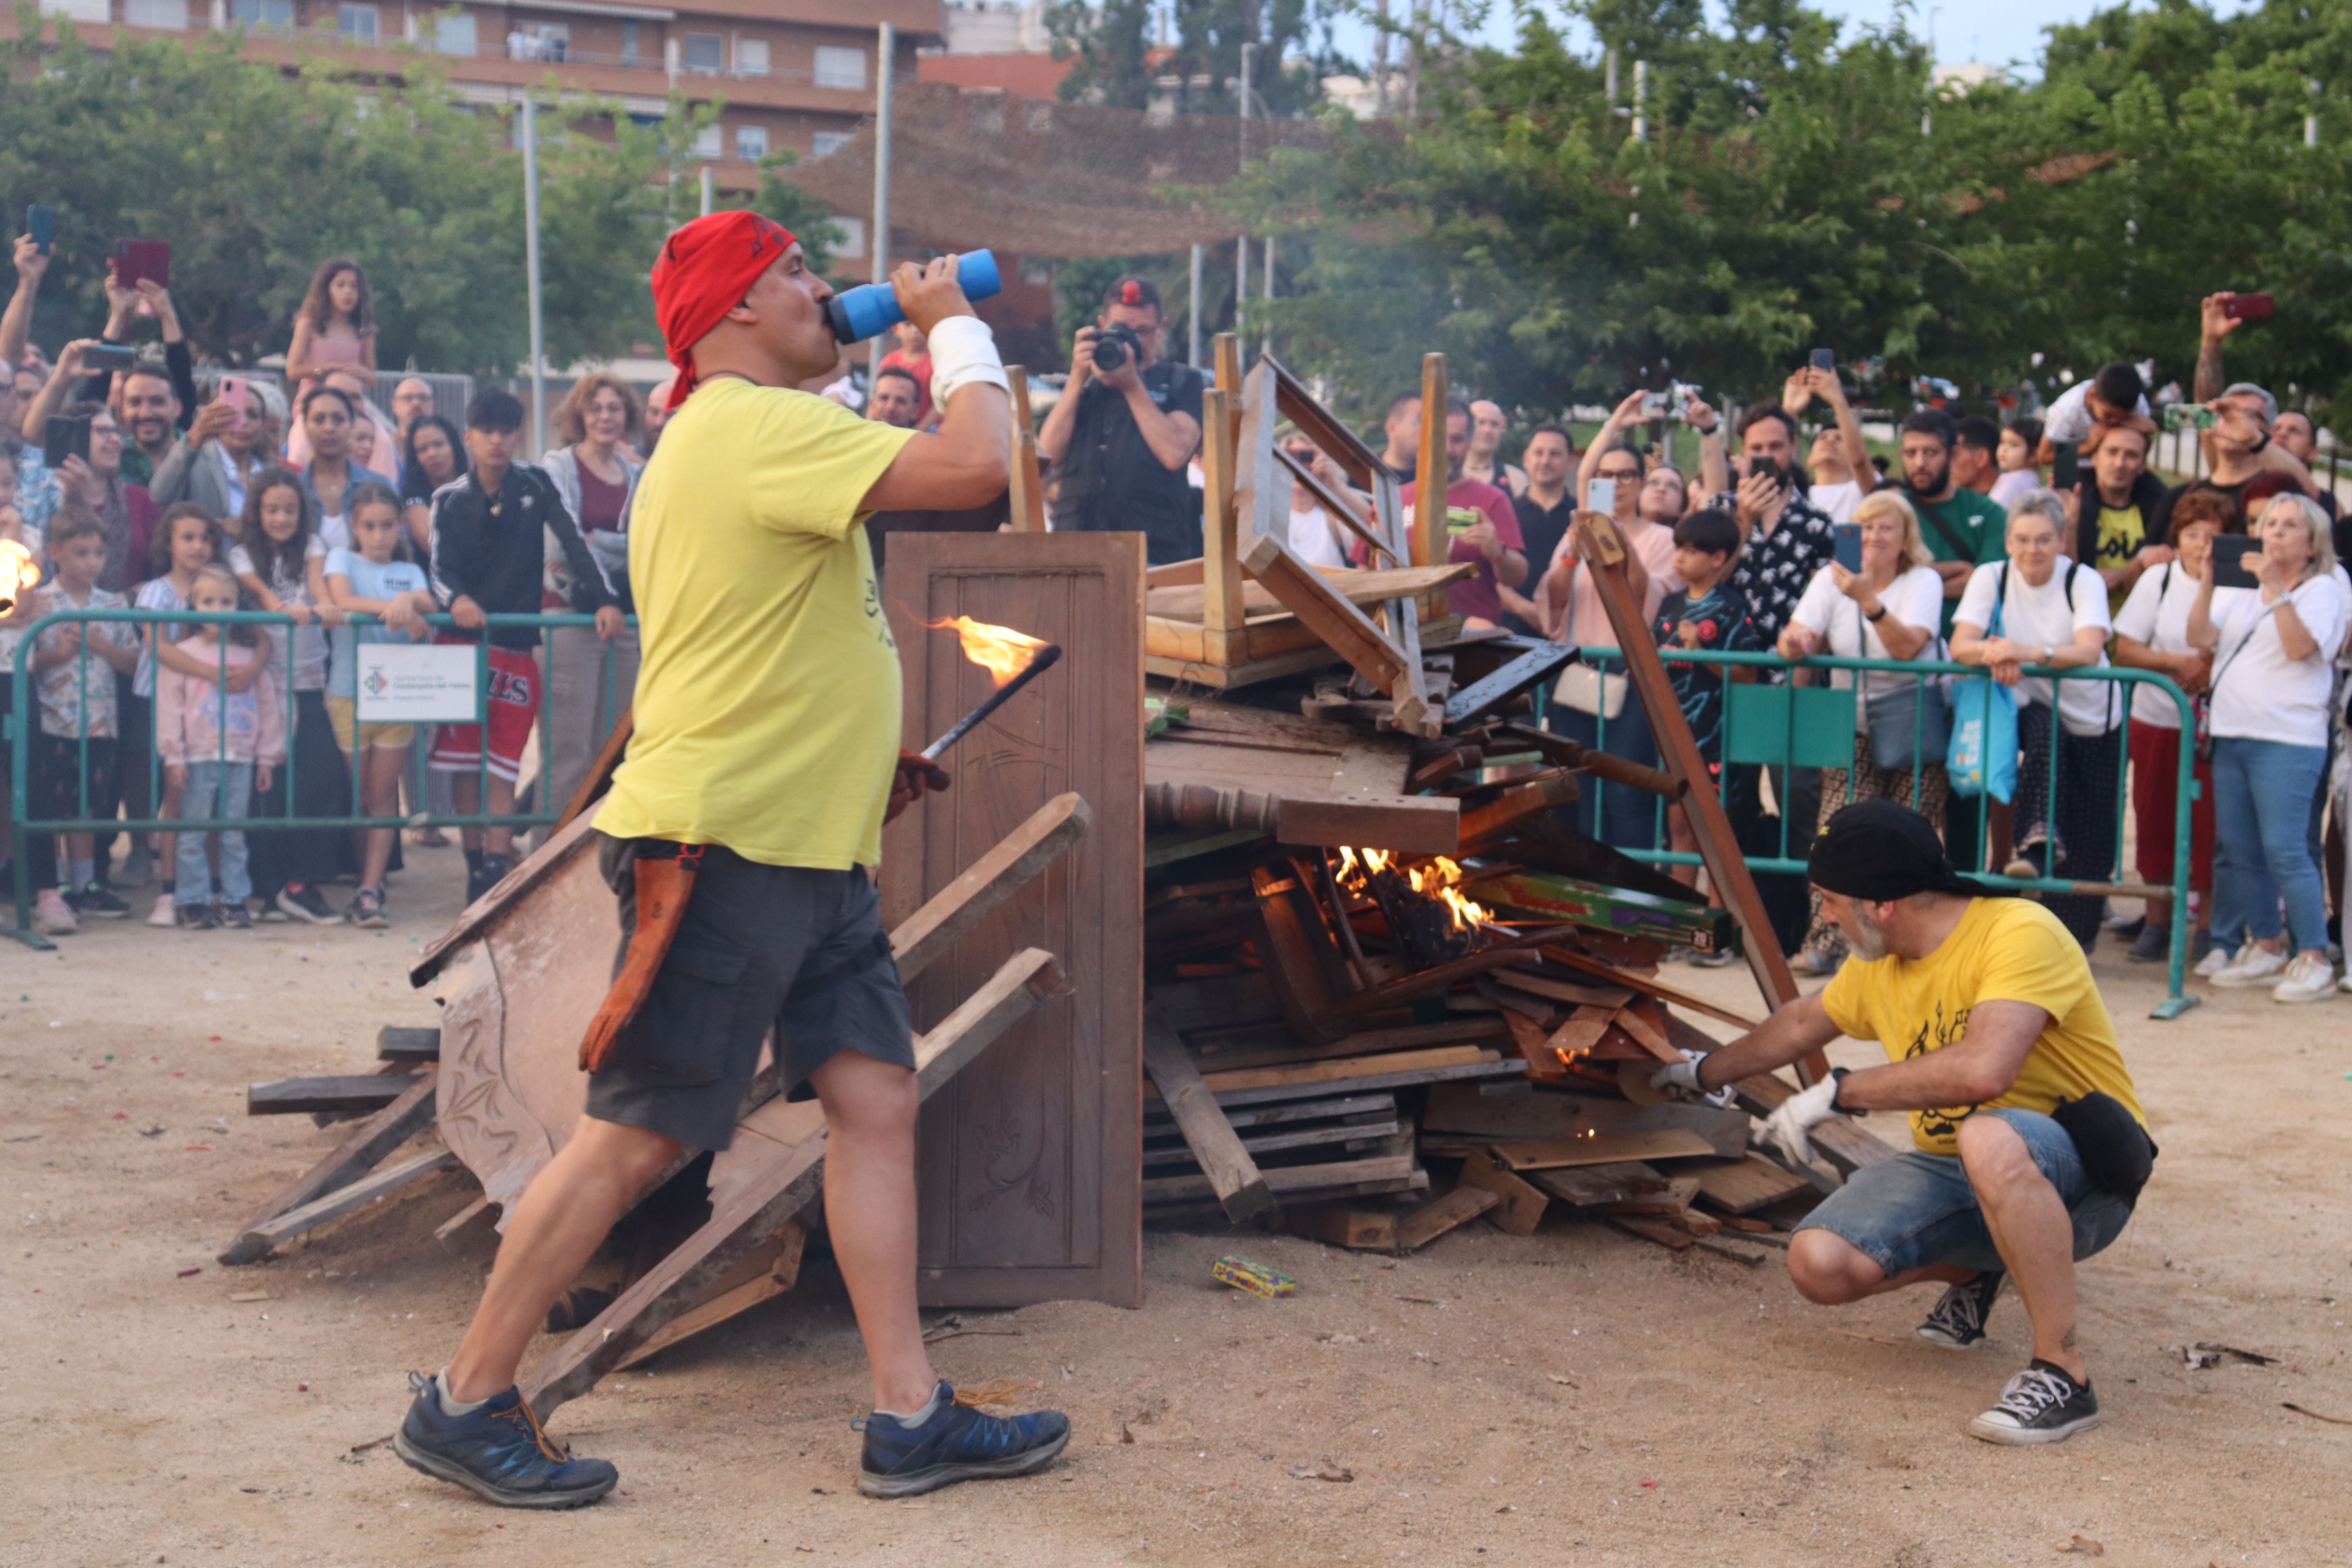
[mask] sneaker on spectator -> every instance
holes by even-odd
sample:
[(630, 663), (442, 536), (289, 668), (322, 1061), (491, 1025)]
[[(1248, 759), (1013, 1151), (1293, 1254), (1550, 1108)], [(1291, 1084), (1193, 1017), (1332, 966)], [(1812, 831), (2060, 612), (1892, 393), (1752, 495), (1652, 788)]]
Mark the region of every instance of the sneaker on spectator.
[(345, 911), (345, 921), (355, 926), (370, 929), (381, 929), (389, 925), (383, 893), (379, 889), (362, 887)]
[(509, 869), (509, 858), (503, 855), (484, 853), (478, 869), (469, 875), (467, 889), (467, 904), (471, 904), (486, 894), (505, 878)]
[(2036, 1358), (2024, 1372), (2011, 1379), (1996, 1405), (1967, 1424), (1969, 1434), (1990, 1442), (2009, 1446), (2040, 1445), (2058, 1442), (2100, 1424), (2099, 1409), (2093, 1390), (2053, 1364)]
[(169, 890), (158, 895), (152, 911), (146, 921), (151, 927), (173, 928), (179, 924), (173, 895)]
[(232, 901), (219, 907), (217, 924), (227, 929), (237, 930), (251, 930), (254, 922), (249, 911), (242, 901)]
[(1688, 952), (1685, 960), (1692, 967), (1706, 968), (1717, 968), (1726, 967), (1740, 962), (1742, 956), (1738, 951), (1727, 947), (1703, 952), (1694, 950)]
[(2326, 999), (2333, 994), (2336, 977), (2334, 969), (2323, 956), (2310, 952), (2299, 952), (2286, 966), (2283, 976), (2273, 988), (2273, 1000), (2282, 1003), (2300, 1003)]
[(212, 931), (219, 928), (221, 921), (218, 910), (210, 904), (191, 904), (180, 907), (179, 921), (183, 929), (193, 931)]
[(2271, 982), (2288, 967), (2288, 959), (2284, 952), (2273, 952), (2250, 940), (2232, 963), (2213, 976), (2213, 984), (2220, 988), (2249, 988)]
[(2217, 942), (2212, 942), (2209, 931), (2207, 940), (2210, 945), (2194, 967), (2193, 973), (2199, 977), (2212, 980), (2236, 963), (2238, 957), (2253, 949), (2254, 944), (2250, 941), (2242, 944), (2235, 954)]
[(59, 889), (48, 889), (40, 891), (37, 897), (32, 914), (34, 929), (43, 934), (68, 934), (79, 931), (79, 921), (75, 912)]
[(126, 854), (114, 879), (123, 887), (142, 887), (154, 879), (156, 860), (151, 851), (143, 847), (132, 847)]
[(290, 923), (290, 917), (278, 908), (273, 899), (256, 896), (247, 900), (247, 908), (257, 923)]
[(296, 889), (290, 887), (281, 889), (276, 896), (275, 903), (278, 909), (291, 918), (319, 924), (340, 923), (341, 917), (330, 907), (315, 885)]
[(2168, 922), (2145, 921), (2126, 954), (2129, 961), (2142, 963), (2164, 962), (2168, 956), (2171, 934)]
[(78, 913), (83, 917), (112, 920), (129, 918), (131, 907), (100, 881), (92, 879), (71, 900)]

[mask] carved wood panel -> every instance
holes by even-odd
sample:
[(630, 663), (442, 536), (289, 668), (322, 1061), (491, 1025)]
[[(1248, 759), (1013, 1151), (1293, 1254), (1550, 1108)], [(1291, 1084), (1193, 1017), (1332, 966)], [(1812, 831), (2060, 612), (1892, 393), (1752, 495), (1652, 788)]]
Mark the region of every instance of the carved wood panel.
[(1139, 1152), (1141, 1050), (1142, 536), (1132, 533), (903, 535), (894, 540), (884, 597), (906, 677), (904, 745), (918, 751), (989, 694), (989, 677), (962, 658), (954, 635), (923, 626), (961, 614), (1060, 644), (1064, 658), (941, 759), (956, 780), (949, 793), (929, 795), (887, 831), (881, 881), (887, 921), (895, 926), (1055, 794), (1076, 790), (1096, 814), (1086, 838), (917, 981), (909, 992), (918, 1032), (930, 1027), (1017, 949), (1034, 945), (1059, 955), (1078, 993), (1018, 1024), (925, 1105), (920, 1139), (920, 1289), (926, 1304), (1002, 1306), (1076, 1297), (1133, 1306), (1140, 1301)]

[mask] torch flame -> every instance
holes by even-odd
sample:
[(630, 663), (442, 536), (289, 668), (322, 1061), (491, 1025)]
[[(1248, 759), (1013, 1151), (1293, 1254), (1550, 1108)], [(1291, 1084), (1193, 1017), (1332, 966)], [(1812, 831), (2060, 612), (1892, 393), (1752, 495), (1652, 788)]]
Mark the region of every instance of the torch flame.
[(1012, 629), (978, 622), (968, 616), (960, 616), (936, 623), (922, 623), (930, 629), (956, 629), (965, 657), (989, 671), (995, 686), (1003, 687), (1025, 668), (1034, 650), (1047, 646), (1044, 641)]
[(12, 540), (0, 540), (0, 614), (13, 609), (16, 601), (38, 584), (43, 574), (31, 553), (23, 544)]

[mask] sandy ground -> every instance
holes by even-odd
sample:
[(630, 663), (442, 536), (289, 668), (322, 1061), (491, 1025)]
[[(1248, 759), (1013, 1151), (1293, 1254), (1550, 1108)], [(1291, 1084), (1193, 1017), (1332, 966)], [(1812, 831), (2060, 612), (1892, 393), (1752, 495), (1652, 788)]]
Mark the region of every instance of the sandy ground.
[[(0, 942), (0, 1161), (13, 1208), (0, 1321), (1, 1563), (1307, 1563), (1949, 1565), (2046, 1561), (2081, 1534), (2119, 1564), (2352, 1563), (2352, 1430), (2282, 1408), (2284, 1401), (2352, 1418), (2352, 1226), (2346, 1223), (2352, 998), (2289, 1011), (2261, 994), (2223, 994), (2171, 1025), (2147, 1019), (2161, 981), (2107, 954), (2097, 964), (2165, 1153), (2132, 1227), (2084, 1273), (2084, 1328), (2108, 1425), (2050, 1451), (1996, 1449), (1959, 1430), (2026, 1358), (2025, 1317), (2012, 1299), (1996, 1311), (1992, 1350), (1957, 1355), (1913, 1341), (1924, 1292), (1832, 1312), (1798, 1302), (1777, 1261), (1759, 1269), (1557, 1219), (1524, 1240), (1475, 1223), (1401, 1262), (1263, 1235), (1150, 1234), (1140, 1311), (1071, 1303), (963, 1318), (973, 1332), (938, 1344), (940, 1370), (961, 1381), (1032, 1377), (1076, 1423), (1067, 1457), (1045, 1476), (887, 1505), (856, 1496), (854, 1418), (868, 1396), (838, 1276), (813, 1261), (797, 1289), (565, 1407), (558, 1433), (621, 1466), (625, 1490), (588, 1511), (543, 1517), (496, 1511), (362, 1445), (392, 1430), (410, 1368), (439, 1365), (471, 1309), (482, 1265), (439, 1250), (429, 1234), (468, 1194), (432, 1183), (250, 1269), (214, 1261), (242, 1217), (329, 1144), (306, 1118), (246, 1119), (248, 1080), (368, 1068), (376, 1027), (434, 1017), (401, 977), (408, 956), (454, 912), (460, 867), (446, 850), (412, 853), (388, 933), (280, 926), (202, 935), (107, 926), (38, 956)], [(1298, 1297), (1261, 1302), (1213, 1285), (1208, 1268), (1228, 1247), (1296, 1274)], [(2185, 1371), (2177, 1346), (2204, 1339), (2271, 1353), (2280, 1364)], [(1300, 1464), (1352, 1471), (1348, 1484), (1291, 1478)], [(1746, 981), (1720, 973), (1696, 980), (1752, 1004)]]

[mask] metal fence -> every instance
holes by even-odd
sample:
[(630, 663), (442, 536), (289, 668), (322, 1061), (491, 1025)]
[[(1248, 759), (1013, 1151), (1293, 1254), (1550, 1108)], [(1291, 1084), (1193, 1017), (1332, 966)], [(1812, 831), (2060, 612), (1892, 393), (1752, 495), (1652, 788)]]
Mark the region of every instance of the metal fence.
[[(318, 793), (300, 788), (296, 710), (294, 618), (280, 612), (64, 608), (41, 616), (24, 630), (11, 665), (11, 702), (7, 723), (10, 803), (9, 844), (14, 868), (15, 928), (0, 927), (0, 933), (38, 949), (50, 946), (32, 927), (28, 835), (93, 832), (273, 832), (418, 827), (536, 827), (551, 824), (565, 803), (550, 792), (552, 728), (579, 721), (573, 710), (558, 711), (548, 670), (553, 657), (545, 634), (564, 628), (593, 628), (593, 616), (573, 614), (488, 615), (487, 630), (529, 627), (543, 635), (537, 662), (541, 687), (534, 722), (541, 764), (536, 774), (518, 781), (518, 809), (503, 815), (489, 811), (490, 771), (487, 733), (472, 774), (481, 808), (468, 813), (432, 810), (423, 728), (411, 746), (404, 778), (414, 811), (372, 816), (363, 810), (360, 768), (345, 765), (350, 810), (343, 813), (299, 810), (297, 803)], [(42, 731), (31, 663), (46, 631), (79, 623), (183, 631), (199, 625), (261, 626), (271, 634), (270, 664), (278, 676), (285, 740), (283, 810), (272, 815), (191, 818), (93, 812), (89, 734), (65, 737), (76, 742), (75, 812), (68, 816), (32, 814), (32, 741)], [(599, 743), (631, 700), (619, 687), (619, 666), (611, 644), (602, 644), (590, 734)], [(476, 689), (484, 710), (476, 721), (487, 727), (490, 648), (486, 634), (464, 632), (447, 614), (422, 617), (435, 633), (456, 632), (476, 649)], [(72, 659), (83, 731), (88, 731), (88, 688), (94, 659), (101, 679), (115, 679), (85, 636)], [(157, 744), (152, 702), (142, 744), (147, 801), (161, 807), (165, 765)], [(344, 621), (353, 627), (380, 626), (378, 616), (351, 613)], [(226, 723), (214, 762), (230, 761)], [(218, 654), (224, 681), (230, 668), (225, 636)], [(121, 795), (123, 782), (119, 773), (111, 793)], [(533, 790), (526, 810), (521, 791)]]
[[(1855, 707), (1864, 700), (1862, 673), (1907, 675), (1919, 696), (1949, 681), (1955, 716), (1968, 710), (1969, 690), (1991, 681), (1983, 668), (1945, 661), (1874, 659), (1822, 655), (1793, 662), (1776, 654), (1661, 648), (1666, 662), (1726, 667), (1725, 715), (1720, 753), (1731, 765), (1765, 768), (1785, 783), (1790, 769), (1851, 766), (1856, 758)], [(2184, 742), (2197, 731), (2191, 701), (2168, 677), (2135, 668), (2053, 669), (2029, 665), (2027, 678), (2051, 680), (2052, 732), (2041, 797), (2054, 813), (2062, 784), (2056, 710), (2065, 682), (2097, 682), (2117, 689), (2118, 723), (2103, 742), (2116, 748), (2114, 833), (2116, 867), (2122, 867), (2127, 807), (2129, 710), (2137, 687), (2151, 686), (2176, 705), (2182, 732), (2172, 824), (2138, 823), (2139, 833), (2168, 832), (2173, 840), (2174, 882), (2166, 888), (2116, 879), (2096, 883), (2049, 876), (2021, 878), (1958, 867), (1986, 883), (2028, 893), (2172, 899), (2167, 992), (2154, 1016), (2174, 1018), (2200, 1000), (2185, 992), (2193, 803), (2198, 796), (2194, 746)], [(1776, 792), (1781, 806), (1776, 856), (1745, 855), (1751, 871), (1802, 874), (1812, 825), (1793, 823), (1786, 808), (1788, 794)], [(1845, 689), (1738, 682), (1732, 669), (1856, 672), (1853, 685)], [(1699, 856), (1669, 848), (1664, 800), (1654, 800), (1653, 839), (1647, 847), (1618, 845), (1626, 855), (1656, 864), (1697, 865)], [(1926, 704), (1916, 702), (1912, 801), (1920, 800), (1926, 770), (1943, 763), (1943, 757), (1917, 755), (1927, 730)], [(1992, 799), (1989, 790), (1975, 797), (1977, 843), (1987, 844)], [(1580, 646), (1583, 660), (1603, 666), (1621, 656), (1617, 647)], [(1597, 828), (1608, 791), (1632, 788), (1591, 777)], [(1594, 716), (1597, 744), (1606, 749), (1606, 709)]]

